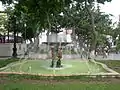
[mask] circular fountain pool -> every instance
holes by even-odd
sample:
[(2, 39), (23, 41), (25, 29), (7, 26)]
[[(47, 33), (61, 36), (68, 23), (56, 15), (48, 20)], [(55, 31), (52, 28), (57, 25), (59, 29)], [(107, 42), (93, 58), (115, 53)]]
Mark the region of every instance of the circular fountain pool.
[(24, 73), (35, 74), (50, 75), (48, 74), (52, 75), (50, 74), (61, 75), (75, 75), (73, 74), (77, 75), (75, 74), (80, 75), (80, 74), (84, 75), (83, 74), (85, 75), (92, 74), (90, 75), (95, 74), (104, 73), (108, 73), (108, 71), (104, 69), (101, 65), (91, 62), (90, 62), (86, 60), (62, 60), (62, 63), (63, 67), (59, 68), (53, 67), (52, 69), (50, 66), (51, 60), (22, 60), (24, 61), (19, 61), (8, 65), (5, 67), (4, 68), (2, 71), (3, 72), (13, 72)]

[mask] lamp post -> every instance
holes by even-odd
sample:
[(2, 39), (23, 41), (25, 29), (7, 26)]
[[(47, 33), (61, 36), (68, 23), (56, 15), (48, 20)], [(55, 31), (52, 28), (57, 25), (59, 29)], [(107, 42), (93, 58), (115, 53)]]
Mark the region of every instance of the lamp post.
[(15, 59), (17, 56), (17, 52), (16, 41), (17, 37), (16, 39), (16, 34), (17, 26), (18, 22), (16, 22), (16, 18), (17, 17), (13, 16), (13, 20), (14, 26), (13, 25), (14, 34), (13, 32), (14, 38), (13, 51), (12, 57), (13, 56)]

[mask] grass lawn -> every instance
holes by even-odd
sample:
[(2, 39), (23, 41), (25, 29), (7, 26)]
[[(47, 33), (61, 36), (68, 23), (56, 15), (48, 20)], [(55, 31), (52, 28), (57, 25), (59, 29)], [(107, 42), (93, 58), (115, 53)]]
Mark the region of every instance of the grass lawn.
[(4, 82), (0, 84), (0, 90), (120, 90), (120, 81), (116, 80), (118, 81), (114, 80), (113, 82), (111, 81), (107, 82), (107, 81), (102, 82), (98, 81), (82, 82), (78, 80), (77, 81), (73, 80), (72, 82), (72, 80), (66, 81), (37, 81), (29, 80), (26, 80), (22, 81), (7, 81), (6, 83)]
[(98, 61), (105, 64), (110, 68), (118, 72), (119, 74), (120, 72), (120, 60), (96, 60)]

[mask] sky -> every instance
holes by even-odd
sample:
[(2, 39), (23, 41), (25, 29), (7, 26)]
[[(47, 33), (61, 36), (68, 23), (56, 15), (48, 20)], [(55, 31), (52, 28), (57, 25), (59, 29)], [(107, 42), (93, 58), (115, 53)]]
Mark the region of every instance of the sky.
[[(117, 21), (118, 23), (120, 11), (120, 0), (112, 0), (112, 2), (107, 2), (103, 5), (99, 5), (101, 6), (101, 11), (103, 12), (107, 12), (105, 13), (110, 14), (114, 15), (115, 16), (111, 17), (114, 23), (115, 22)], [(0, 4), (0, 10), (4, 10), (1, 3)]]
[(101, 7), (101, 11), (105, 12), (105, 13), (114, 15), (115, 16), (111, 17), (113, 21), (114, 22), (118, 21), (117, 22), (119, 21), (120, 9), (120, 0), (112, 0), (112, 2), (107, 3), (109, 2), (105, 3), (105, 5), (100, 5)]

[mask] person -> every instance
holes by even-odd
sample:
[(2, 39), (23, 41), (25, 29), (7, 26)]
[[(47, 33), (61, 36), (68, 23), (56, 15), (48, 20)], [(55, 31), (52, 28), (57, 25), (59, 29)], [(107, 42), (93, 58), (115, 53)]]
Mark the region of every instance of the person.
[(56, 63), (56, 67), (62, 67), (61, 63), (62, 53), (62, 48), (60, 48), (62, 47), (58, 48), (58, 59)]
[(59, 48), (58, 51), (58, 58), (60, 58), (61, 60), (62, 56), (62, 48)]
[(84, 48), (82, 46), (81, 53), (81, 58), (83, 58), (84, 54)]
[(107, 58), (108, 54), (108, 48), (106, 47), (104, 47), (103, 52), (103, 58)]

